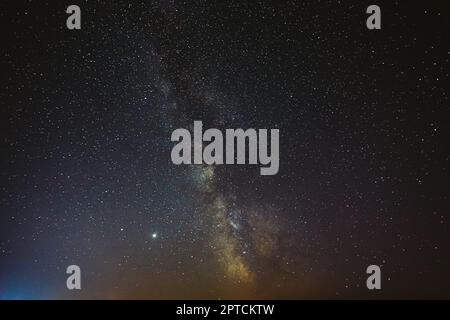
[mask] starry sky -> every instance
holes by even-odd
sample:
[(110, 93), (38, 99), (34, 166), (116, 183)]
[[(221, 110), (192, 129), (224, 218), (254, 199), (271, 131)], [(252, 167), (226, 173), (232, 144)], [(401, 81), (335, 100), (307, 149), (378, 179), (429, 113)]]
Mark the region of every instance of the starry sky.
[[(314, 298), (450, 298), (449, 148), (449, 20), (443, 6), (407, 1), (377, 1), (382, 11), (382, 30), (369, 31), (366, 27), (368, 1), (176, 1), (79, 1), (2, 1), (0, 5), (1, 36), (0, 141), (0, 299), (291, 299)], [(202, 120), (204, 127), (280, 129), (280, 169), (277, 175), (261, 176), (257, 165), (174, 165), (171, 161), (171, 132), (178, 128), (192, 128), (194, 120)], [(366, 267), (373, 264), (382, 266), (382, 290), (374, 292), (366, 289)], [(82, 30), (67, 30), (65, 9), (71, 4), (78, 4), (82, 11)], [(66, 289), (66, 266), (79, 264), (82, 274), (82, 291)]]

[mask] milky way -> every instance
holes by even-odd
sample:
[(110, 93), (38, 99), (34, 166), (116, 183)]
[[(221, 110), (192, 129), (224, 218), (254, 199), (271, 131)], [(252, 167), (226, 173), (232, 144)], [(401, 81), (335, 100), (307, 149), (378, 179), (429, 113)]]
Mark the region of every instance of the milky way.
[[(382, 11), (382, 30), (366, 29), (367, 3), (359, 1), (169, 1), (119, 2), (79, 1), (82, 12), (82, 30), (66, 29), (66, 9), (70, 2), (21, 1), (0, 5), (2, 41), (1, 51), (0, 298), (65, 298), (147, 299), (188, 298), (232, 299), (249, 298), (372, 298), (374, 293), (366, 289), (367, 265), (381, 266), (383, 288), (375, 297), (449, 297), (450, 244), (448, 186), (449, 97), (447, 16), (442, 8), (396, 2), (378, 3)], [(280, 129), (280, 166), (277, 175), (261, 176), (258, 165), (173, 165), (171, 133), (179, 127), (191, 130), (194, 120), (202, 121), (205, 128)], [(73, 264), (81, 266), (82, 290), (66, 290), (66, 267)]]

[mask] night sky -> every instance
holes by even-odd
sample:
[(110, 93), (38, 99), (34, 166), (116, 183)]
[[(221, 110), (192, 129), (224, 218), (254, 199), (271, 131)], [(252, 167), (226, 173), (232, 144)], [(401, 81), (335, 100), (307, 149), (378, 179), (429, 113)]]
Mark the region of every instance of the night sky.
[[(0, 299), (206, 299), (397, 298), (450, 298), (449, 140), (449, 65), (450, 51), (448, 10), (426, 1), (416, 5), (410, 1), (188, 1), (1, 1), (0, 98)], [(171, 132), (179, 127), (191, 129), (194, 120), (202, 120), (205, 128), (257, 128), (280, 129), (280, 170), (276, 176), (260, 176), (259, 165), (173, 165)], [(382, 266), (382, 290), (370, 292), (366, 287), (366, 267), (373, 264)], [(82, 290), (69, 291), (66, 287), (66, 266), (79, 265), (82, 271)], [(82, 11), (82, 30), (66, 29), (66, 7), (71, 4), (78, 4)], [(366, 7), (378, 3), (382, 13), (382, 30), (366, 29)]]

